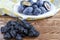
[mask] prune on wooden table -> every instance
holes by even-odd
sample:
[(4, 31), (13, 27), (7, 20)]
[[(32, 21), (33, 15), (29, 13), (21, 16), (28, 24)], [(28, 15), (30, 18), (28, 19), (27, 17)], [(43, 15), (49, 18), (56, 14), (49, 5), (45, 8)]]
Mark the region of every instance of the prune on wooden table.
[(21, 37), (26, 37), (26, 35), (22, 33), (21, 34), (20, 33)]
[(22, 40), (22, 38), (20, 34), (17, 34), (16, 39), (17, 40)]
[(30, 23), (25, 20), (23, 20), (19, 23), (22, 23), (20, 24), (24, 26), (23, 27), (27, 29), (31, 29), (33, 27)]
[(8, 27), (1, 27), (1, 32), (4, 33), (8, 31), (7, 28)]
[(5, 33), (4, 35), (4, 39), (11, 39), (11, 35), (9, 33)]
[(25, 36), (34, 37), (38, 37), (39, 36), (39, 32), (35, 30), (35, 28), (29, 23), (25, 20), (21, 20), (20, 22), (14, 21), (10, 21), (4, 26), (6, 27), (1, 27), (1, 32), (4, 33), (4, 39), (6, 40), (10, 40), (11, 38), (15, 38), (17, 40), (22, 40), (22, 37), (27, 37)]
[(14, 26), (18, 23), (15, 21), (10, 21), (6, 24), (9, 26)]
[(12, 30), (11, 29), (10, 34), (12, 37), (13, 38), (17, 37), (16, 36), (16, 31)]
[(28, 36), (31, 37), (38, 37), (39, 36), (39, 32), (33, 29), (31, 29), (30, 31), (29, 29), (29, 33)]

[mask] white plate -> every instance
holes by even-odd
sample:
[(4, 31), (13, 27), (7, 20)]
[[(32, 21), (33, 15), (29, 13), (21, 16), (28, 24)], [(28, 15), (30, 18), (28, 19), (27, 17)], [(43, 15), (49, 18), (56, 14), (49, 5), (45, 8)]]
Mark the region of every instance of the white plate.
[(18, 13), (19, 15), (20, 16), (24, 19), (28, 19), (28, 18), (32, 20), (45, 18), (48, 17), (55, 15), (57, 11), (55, 6), (51, 3), (51, 10), (48, 12), (41, 15), (36, 16), (26, 15), (23, 14), (18, 12), (17, 10), (19, 5), (20, 5), (20, 2), (18, 2), (14, 7), (14, 12)]

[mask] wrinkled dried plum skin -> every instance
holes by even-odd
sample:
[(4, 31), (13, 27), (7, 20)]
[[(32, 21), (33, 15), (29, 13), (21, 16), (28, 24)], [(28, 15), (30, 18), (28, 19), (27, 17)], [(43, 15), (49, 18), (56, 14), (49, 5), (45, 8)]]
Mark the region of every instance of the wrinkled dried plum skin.
[(9, 40), (13, 38), (15, 38), (17, 40), (22, 40), (22, 38), (27, 36), (30, 37), (38, 37), (39, 36), (39, 32), (37, 31), (36, 30), (32, 25), (25, 20), (21, 20), (20, 22), (14, 21), (10, 21), (3, 27), (1, 27), (1, 31), (4, 35), (4, 39), (6, 40), (10, 39)]

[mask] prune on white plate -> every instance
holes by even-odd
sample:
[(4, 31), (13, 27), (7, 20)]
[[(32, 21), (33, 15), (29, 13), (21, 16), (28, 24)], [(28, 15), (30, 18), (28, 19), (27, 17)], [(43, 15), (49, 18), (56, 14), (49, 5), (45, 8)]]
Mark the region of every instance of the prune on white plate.
[(18, 12), (21, 13), (23, 13), (24, 7), (20, 5), (18, 8)]
[(41, 0), (37, 0), (37, 4), (39, 8), (40, 7), (43, 5), (43, 1)]
[(32, 15), (33, 8), (32, 7), (28, 7), (24, 9), (26, 10), (23, 11), (23, 14), (30, 15)]
[(33, 15), (37, 15), (42, 14), (42, 13), (41, 9), (37, 8), (36, 7), (33, 13)]
[(46, 9), (46, 10), (50, 11), (51, 7), (51, 5), (48, 1), (44, 1), (43, 4), (43, 5)]
[(42, 13), (41, 14), (48, 12), (44, 7), (40, 7)]
[(32, 5), (32, 6), (34, 9), (39, 7), (36, 5)]

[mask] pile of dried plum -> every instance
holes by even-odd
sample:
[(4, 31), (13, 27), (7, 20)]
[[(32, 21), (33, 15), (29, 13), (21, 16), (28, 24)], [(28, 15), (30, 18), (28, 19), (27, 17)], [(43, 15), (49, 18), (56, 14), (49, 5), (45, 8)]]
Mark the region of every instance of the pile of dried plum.
[(39, 15), (40, 13), (40, 15), (45, 13), (49, 11), (50, 11), (51, 7), (51, 4), (47, 1), (37, 0), (35, 3), (33, 0), (29, 0), (27, 1), (22, 1), (20, 2), (20, 6), (18, 8), (18, 12), (26, 15)]
[(19, 21), (21, 22), (14, 21), (10, 21), (3, 27), (1, 27), (1, 31), (4, 35), (4, 39), (7, 40), (11, 40), (12, 38), (18, 40), (22, 40), (22, 38), (27, 36), (30, 37), (38, 37), (39, 36), (39, 32), (35, 30), (35, 29), (31, 24), (24, 20)]

